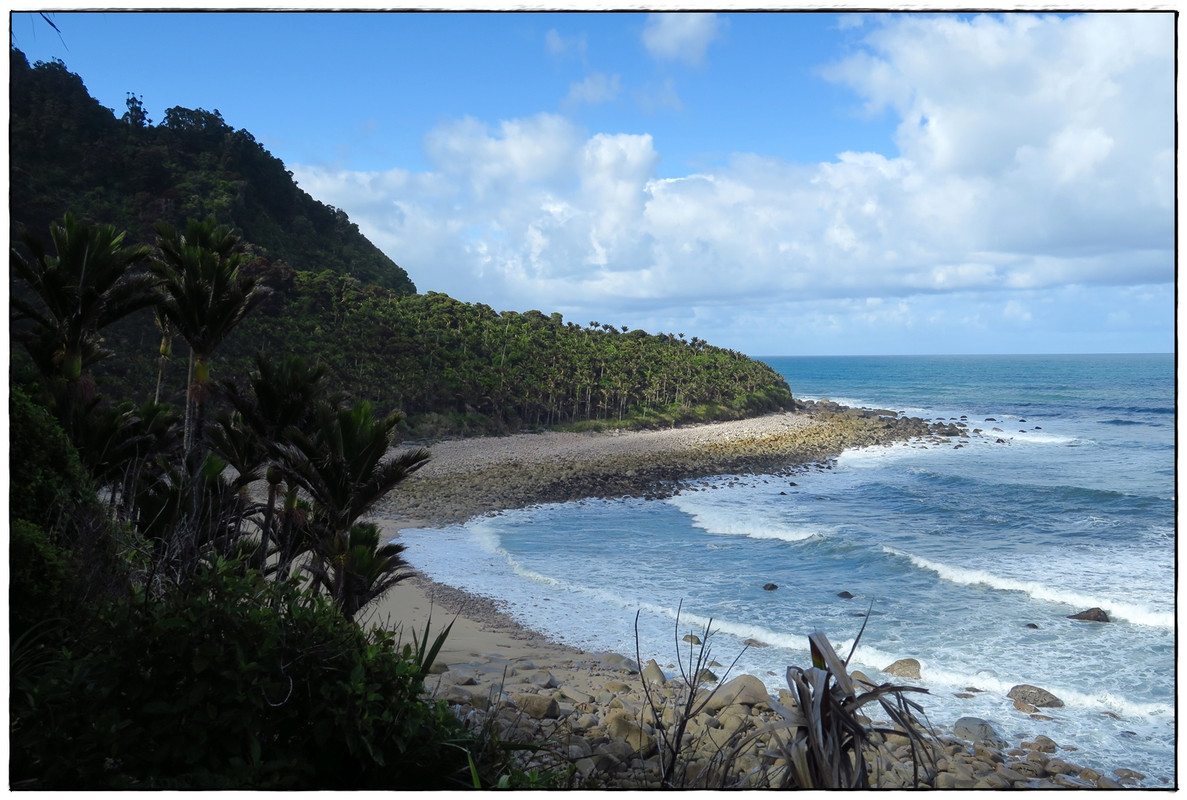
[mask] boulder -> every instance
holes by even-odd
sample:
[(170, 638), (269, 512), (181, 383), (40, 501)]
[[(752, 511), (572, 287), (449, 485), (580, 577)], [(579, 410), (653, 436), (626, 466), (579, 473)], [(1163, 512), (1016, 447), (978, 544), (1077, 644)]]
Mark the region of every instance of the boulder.
[(683, 641), (695, 645), (699, 645), (703, 643), (700, 637), (694, 634), (690, 633), (683, 637)]
[(582, 737), (576, 736), (567, 737), (569, 758), (574, 761), (583, 758), (593, 756), (593, 748), (589, 741)]
[(961, 717), (953, 725), (953, 734), (962, 739), (976, 743), (983, 742), (999, 748), (1006, 746), (1006, 742), (987, 720), (974, 717)]
[(753, 675), (743, 674), (718, 687), (706, 705), (706, 710), (715, 713), (730, 705), (743, 705), (752, 706), (759, 703), (769, 703), (770, 695), (762, 681)]
[(1111, 622), (1108, 616), (1103, 610), (1098, 607), (1094, 607), (1073, 615), (1069, 615), (1069, 619), (1090, 621), (1099, 622)]
[(1041, 778), (1045, 776), (1045, 770), (1043, 764), (1027, 760), (1012, 760), (1006, 764), (1012, 770), (1030, 780)]
[(774, 583), (766, 583), (763, 587), (764, 590), (769, 591), (773, 591), (778, 589), (778, 585)]
[(609, 669), (624, 672), (631, 674), (638, 674), (640, 670), (639, 666), (632, 660), (620, 654), (610, 652), (600, 655), (600, 660), (603, 665)]
[(559, 705), (554, 698), (543, 695), (528, 693), (521, 693), (511, 696), (516, 707), (533, 719), (557, 719), (560, 715)]
[(1054, 753), (1058, 746), (1056, 742), (1048, 737), (1043, 735), (1035, 736), (1034, 742), (1023, 742), (1021, 745), (1022, 749), (1035, 751), (1043, 753)]
[(1039, 708), (1055, 708), (1064, 706), (1064, 702), (1048, 691), (1032, 685), (1023, 684), (1012, 687), (1007, 694), (1008, 698), (1026, 703)]
[(863, 672), (859, 670), (854, 670), (850, 673), (850, 677), (855, 681), (872, 687), (877, 685)]
[(1033, 705), (1020, 699), (1014, 698), (1014, 707), (1015, 709), (1027, 714), (1035, 712), (1038, 709)]
[(1051, 775), (1060, 774), (1079, 774), (1080, 768), (1077, 766), (1058, 758), (1050, 758), (1045, 766), (1046, 772)]
[(920, 678), (920, 662), (912, 658), (900, 659), (882, 669), (885, 673), (899, 677), (918, 679)]
[(854, 595), (847, 591), (842, 591), (837, 594), (837, 597), (844, 599), (853, 599)]
[(524, 681), (544, 689), (556, 688), (560, 685), (554, 676), (546, 670), (537, 670), (527, 675), (523, 676)]
[(1125, 768), (1118, 768), (1113, 770), (1113, 772), (1117, 779), (1123, 783), (1135, 783), (1144, 780), (1146, 776), (1139, 772)]
[(642, 678), (644, 682), (661, 685), (666, 685), (667, 679), (662, 670), (654, 659), (648, 661), (646, 666), (642, 672)]
[(639, 753), (646, 759), (656, 748), (655, 742), (636, 722), (624, 715), (617, 715), (608, 719), (606, 723), (606, 734), (613, 740), (626, 742), (635, 753)]
[(935, 785), (935, 789), (971, 789), (975, 787), (977, 781), (972, 778), (960, 777), (948, 772), (941, 772), (936, 776)]

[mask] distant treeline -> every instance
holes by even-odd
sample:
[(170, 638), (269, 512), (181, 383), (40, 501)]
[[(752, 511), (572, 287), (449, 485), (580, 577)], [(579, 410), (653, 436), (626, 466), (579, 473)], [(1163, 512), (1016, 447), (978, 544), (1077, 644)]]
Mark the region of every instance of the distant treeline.
[[(653, 334), (595, 322), (583, 326), (536, 310), (498, 312), (484, 304), (466, 304), (440, 293), (402, 295), (334, 273), (300, 273), (274, 266), (263, 269), (264, 283), (275, 290), (267, 302), (243, 322), (221, 350), (217, 371), (222, 377), (250, 374), (255, 354), (298, 355), (326, 366), (331, 383), (383, 411), (402, 410), (409, 418), (403, 427), (407, 436), (502, 432), (537, 426), (666, 425), (681, 421), (735, 418), (791, 407), (792, 397), (784, 380), (766, 364), (679, 334)], [(137, 352), (134, 358), (107, 359), (96, 367), (101, 380), (115, 395), (139, 402), (150, 399), (159, 366), (150, 316), (112, 327), (107, 339), (120, 353)], [(179, 341), (166, 374), (163, 398), (180, 404), (185, 386), (186, 345)]]

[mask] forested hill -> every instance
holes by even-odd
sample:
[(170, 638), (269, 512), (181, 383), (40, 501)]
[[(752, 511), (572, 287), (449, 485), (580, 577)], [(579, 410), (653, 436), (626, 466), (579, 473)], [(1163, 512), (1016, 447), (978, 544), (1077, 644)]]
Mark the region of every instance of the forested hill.
[[(50, 248), (49, 227), (71, 211), (78, 219), (127, 231), (127, 244), (156, 245), (155, 223), (164, 222), (182, 231), (188, 221), (212, 218), (241, 235), (252, 258), (242, 269), (271, 288), (271, 296), (236, 327), (212, 359), (211, 378), (243, 384), (257, 365), (256, 355), (298, 356), (323, 365), (335, 387), (374, 404), (378, 411), (404, 411), (406, 436), (499, 432), (539, 426), (664, 425), (687, 421), (743, 417), (794, 405), (786, 382), (766, 364), (681, 334), (653, 334), (610, 323), (567, 322), (557, 313), (501, 311), (434, 293), (418, 295), (405, 272), (365, 239), (343, 211), (320, 204), (297, 187), (283, 165), (243, 130), (234, 130), (215, 112), (172, 107), (161, 124), (152, 125), (134, 96), (121, 119), (90, 97), (81, 79), (59, 62), (30, 66), (22, 52), (11, 50), (11, 224), (17, 245), (24, 229)], [(153, 401), (161, 376), (161, 401), (184, 406), (189, 350), (181, 337), (173, 337), (171, 360), (158, 359), (162, 336), (148, 307), (102, 329), (103, 347), (113, 353), (92, 366), (97, 389), (107, 401)], [(13, 340), (14, 381), (32, 375), (26, 354)], [(17, 281), (13, 296), (26, 289)]]
[(14, 47), (10, 52), (10, 223), (14, 233), (23, 228), (44, 237), (50, 223), (69, 211), (82, 218), (127, 230), (131, 240), (152, 242), (152, 227), (159, 220), (181, 229), (187, 220), (213, 217), (221, 224), (231, 225), (265, 257), (286, 262), (292, 269), (340, 272), (405, 294), (416, 291), (406, 272), (366, 239), (343, 211), (314, 200), (294, 183), (290, 172), (245, 130), (231, 128), (217, 111), (171, 107), (160, 124), (152, 125), (138, 99), (129, 95), (127, 111), (120, 117), (90, 96), (81, 78), (57, 61), (30, 66), (25, 55)]

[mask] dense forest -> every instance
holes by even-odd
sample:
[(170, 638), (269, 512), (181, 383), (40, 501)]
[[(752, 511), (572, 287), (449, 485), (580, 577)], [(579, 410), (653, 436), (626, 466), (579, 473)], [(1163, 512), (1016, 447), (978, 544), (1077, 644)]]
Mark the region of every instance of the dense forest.
[(398, 543), (384, 542), (367, 513), (430, 456), (424, 448), (392, 448), (403, 437), (555, 425), (665, 424), (786, 407), (793, 402), (784, 382), (765, 365), (694, 338), (564, 322), (558, 314), (502, 312), (433, 293), (418, 296), (404, 272), (367, 242), (342, 212), (311, 200), (246, 131), (234, 131), (215, 113), (175, 108), (154, 128), (134, 97), (120, 120), (89, 97), (80, 79), (59, 63), (30, 65), (12, 51), (9, 443), (10, 447), (10, 787), (33, 789), (333, 789), (565, 785), (574, 773), (527, 777), (508, 750), (464, 726), (443, 704), (423, 700), (423, 685), (447, 631), (419, 631), (411, 640), (360, 624), (369, 605), (409, 574)]

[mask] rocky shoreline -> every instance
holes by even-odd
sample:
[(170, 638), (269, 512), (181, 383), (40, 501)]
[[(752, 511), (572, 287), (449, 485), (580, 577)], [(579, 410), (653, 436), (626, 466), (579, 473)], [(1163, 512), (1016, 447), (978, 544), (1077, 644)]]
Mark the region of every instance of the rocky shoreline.
[(957, 446), (972, 433), (962, 421), (935, 422), (886, 410), (852, 409), (827, 401), (797, 401), (797, 410), (757, 418), (661, 430), (618, 433), (544, 433), (412, 443), (405, 446), (428, 446), (434, 455), (428, 464), (408, 478), (384, 505), (384, 512), (399, 519), (459, 523), (477, 515), (533, 505), (590, 498), (670, 496), (692, 480), (716, 475), (785, 474), (824, 465), (847, 449), (914, 440), (938, 445)]
[[(661, 743), (689, 689), (676, 664), (639, 663), (618, 653), (588, 653), (554, 643), (514, 622), (492, 601), (417, 576), (412, 579), (432, 604), (534, 648), (525, 655), (474, 654), (438, 664), (427, 688), (433, 697), (445, 700), (471, 728), (492, 731), (503, 741), (544, 743), (544, 747), (525, 758), (524, 768), (571, 769), (574, 785), (620, 788), (759, 786), (778, 777), (782, 766), (763, 730), (779, 720), (772, 698), (757, 678), (722, 674), (723, 685), (711, 680), (703, 691), (716, 685), (719, 699), (687, 721), (679, 776), (663, 776)], [(452, 524), (507, 509), (593, 497), (666, 497), (693, 480), (716, 475), (758, 473), (784, 474), (824, 467), (845, 449), (910, 441), (915, 446), (961, 447), (969, 436), (983, 434), (959, 420), (930, 421), (883, 410), (851, 409), (821, 401), (801, 404), (796, 412), (674, 430), (591, 434), (544, 433), (433, 443), (433, 459), (399, 487), (382, 511), (407, 526)], [(883, 789), (915, 785), (938, 788), (1118, 788), (1141, 785), (1144, 775), (1123, 768), (1106, 775), (1063, 758), (1075, 750), (1042, 736), (1008, 745), (987, 721), (968, 717), (939, 733), (926, 757), (917, 763), (905, 736), (889, 733), (867, 760), (872, 784)], [(731, 746), (750, 738), (745, 750), (727, 757)]]
[[(760, 787), (779, 777), (780, 757), (771, 753), (770, 735), (762, 732), (781, 720), (763, 683), (751, 675), (730, 675), (717, 661), (708, 664), (723, 680), (706, 682), (700, 691), (717, 691), (705, 708), (690, 718), (682, 744), (679, 774), (665, 778), (662, 768), (662, 730), (671, 731), (689, 691), (678, 664), (649, 661), (641, 667), (635, 659), (615, 653), (590, 653), (551, 642), (502, 613), (495, 602), (417, 576), (412, 579), (444, 614), (459, 614), (541, 648), (524, 656), (483, 655), (436, 665), (426, 687), (431, 698), (445, 700), (472, 730), (489, 729), (503, 741), (544, 745), (523, 760), (523, 769), (572, 770), (574, 785), (621, 789)], [(907, 736), (897, 733), (874, 737), (879, 749), (866, 758), (872, 785), (882, 789), (914, 787), (918, 765), (918, 786), (942, 789), (1031, 788), (1135, 788), (1145, 776), (1122, 767), (1107, 774), (1073, 763), (1075, 747), (1059, 744), (1043, 734), (1009, 745), (989, 722), (969, 717), (939, 731), (925, 756), (914, 759)], [(782, 689), (776, 700), (789, 708), (795, 701)], [(863, 718), (881, 727), (892, 728), (888, 722)], [(751, 742), (736, 753), (735, 748), (749, 738)]]

